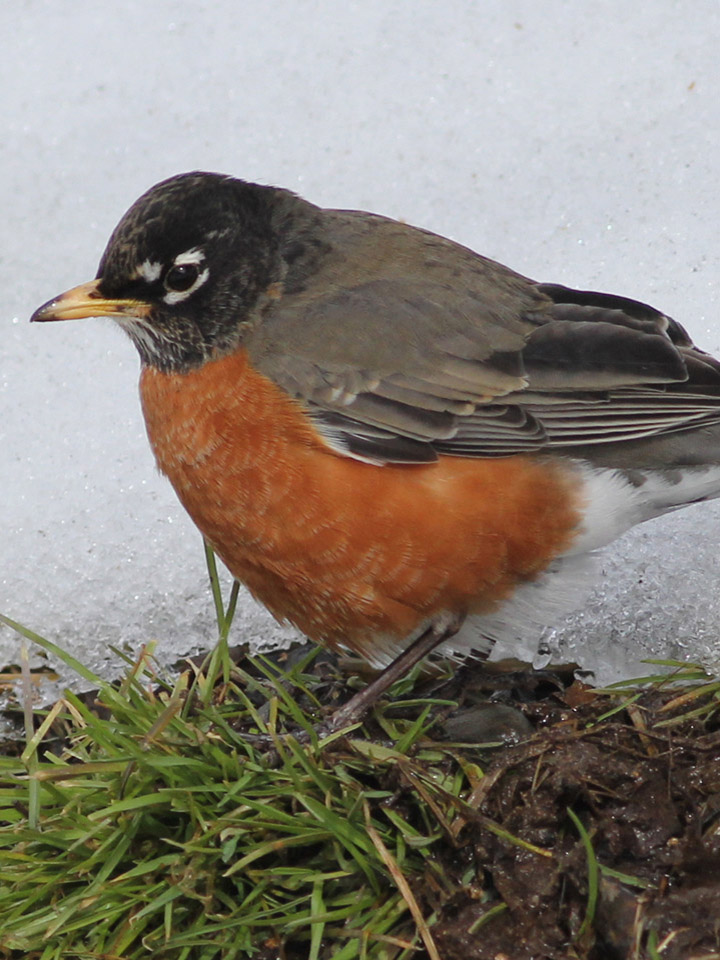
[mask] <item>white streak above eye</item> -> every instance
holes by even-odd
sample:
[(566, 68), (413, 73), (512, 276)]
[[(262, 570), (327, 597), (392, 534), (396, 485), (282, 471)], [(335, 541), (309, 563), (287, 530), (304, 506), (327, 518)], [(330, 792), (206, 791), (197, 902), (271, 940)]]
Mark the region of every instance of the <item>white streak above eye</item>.
[(173, 262), (173, 266), (179, 266), (193, 264), (198, 265), (205, 260), (205, 256), (204, 251), (200, 248), (193, 248), (176, 256)]
[(148, 283), (153, 283), (158, 280), (162, 272), (162, 263), (155, 261), (145, 260), (136, 268), (135, 275), (141, 279)]

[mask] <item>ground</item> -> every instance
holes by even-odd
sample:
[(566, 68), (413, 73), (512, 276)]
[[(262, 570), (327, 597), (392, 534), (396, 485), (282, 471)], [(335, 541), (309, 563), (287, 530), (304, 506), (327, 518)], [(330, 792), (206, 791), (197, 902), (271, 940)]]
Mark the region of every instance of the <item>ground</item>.
[[(82, 814), (95, 824), (117, 819), (130, 846), (110, 877), (120, 890), (130, 875), (152, 876), (159, 862), (158, 891), (174, 883), (184, 896), (176, 902), (177, 929), (152, 954), (160, 958), (253, 956), (261, 960), (299, 960), (357, 956), (454, 960), (626, 960), (708, 960), (720, 957), (720, 737), (716, 683), (661, 681), (643, 690), (597, 692), (575, 681), (573, 667), (530, 673), (516, 664), (437, 666), (400, 690), (397, 700), (377, 710), (364, 728), (322, 744), (255, 740), (259, 727), (298, 723), (297, 705), (317, 716), (319, 702), (329, 711), (349, 693), (343, 662), (325, 652), (313, 660), (304, 649), (260, 664), (239, 655), (229, 679), (215, 687), (210, 715), (192, 711), (183, 730), (172, 728), (187, 697), (157, 703), (160, 713), (143, 738), (135, 759), (120, 761), (116, 788), (104, 773), (108, 808), (97, 807), (97, 789), (83, 793), (89, 777), (113, 760), (107, 738), (120, 735), (131, 714), (113, 694), (89, 695), (81, 731), (59, 712), (35, 777), (56, 790), (74, 774), (77, 785), (56, 807), (54, 793), (41, 806), (39, 832), (30, 833), (17, 797), (2, 836), (2, 850), (12, 852), (1, 873), (11, 896), (0, 897), (0, 957), (115, 956), (107, 942), (87, 954), (54, 922), (60, 908), (98, 867), (67, 861), (73, 877), (59, 872), (57, 845), (50, 844), (45, 873), (38, 880), (43, 843), (76, 825), (66, 822), (70, 805), (96, 804)], [(233, 773), (224, 770), (208, 806), (218, 818), (215, 830), (206, 811), (196, 820), (182, 798), (191, 790), (198, 806), (212, 786), (206, 763), (202, 784), (166, 779), (222, 745), (237, 755), (249, 738), (255, 745)], [(205, 918), (216, 919), (188, 954), (179, 946), (183, 926), (196, 930), (198, 898)], [(146, 891), (136, 907), (131, 893), (119, 909), (127, 914), (118, 930), (152, 909)], [(30, 843), (35, 853), (33, 888), (12, 860)], [(53, 926), (60, 953), (44, 952), (34, 934)], [(158, 803), (152, 822), (127, 818), (127, 811)], [(223, 838), (221, 862), (206, 857), (214, 836)], [(145, 782), (141, 764), (157, 745), (160, 749)], [(221, 931), (232, 928), (233, 951), (218, 946)], [(40, 884), (48, 889), (47, 915), (38, 910)], [(161, 921), (143, 933), (148, 946), (163, 928)], [(191, 747), (168, 765), (183, 736)], [(394, 911), (389, 921), (374, 925), (387, 906)], [(18, 918), (18, 905), (26, 895), (31, 906)], [(202, 823), (202, 859), (198, 859), (198, 823)], [(305, 881), (312, 882), (312, 896), (300, 897)], [(293, 913), (310, 897), (310, 912)], [(92, 902), (80, 887), (78, 904)], [(254, 846), (241, 846), (255, 830)], [(19, 752), (9, 740), (7, 754)]]

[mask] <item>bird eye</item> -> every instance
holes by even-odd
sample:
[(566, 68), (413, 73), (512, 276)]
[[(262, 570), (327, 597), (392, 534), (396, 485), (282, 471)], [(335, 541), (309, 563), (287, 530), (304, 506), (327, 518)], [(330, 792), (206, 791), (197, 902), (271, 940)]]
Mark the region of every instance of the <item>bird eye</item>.
[(188, 290), (197, 282), (199, 275), (199, 270), (198, 265), (190, 263), (174, 265), (167, 273), (164, 279), (164, 285), (168, 290), (176, 292), (183, 292)]

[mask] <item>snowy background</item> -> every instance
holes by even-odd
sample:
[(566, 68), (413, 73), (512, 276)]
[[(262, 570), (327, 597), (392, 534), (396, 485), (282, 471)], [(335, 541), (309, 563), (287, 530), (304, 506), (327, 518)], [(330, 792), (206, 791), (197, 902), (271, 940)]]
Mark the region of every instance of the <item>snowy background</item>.
[[(0, 494), (0, 611), (68, 648), (89, 665), (111, 676), (119, 667), (109, 643), (133, 652), (153, 637), (164, 661), (212, 644), (215, 632), (199, 537), (153, 466), (138, 406), (136, 350), (109, 320), (30, 327), (26, 320), (39, 303), (93, 275), (108, 236), (126, 207), (152, 183), (182, 170), (207, 169), (291, 188), (320, 205), (370, 209), (446, 234), (537, 279), (619, 293), (651, 302), (685, 323), (702, 348), (720, 350), (718, 201), (720, 136), (720, 8), (715, 0), (629, 4), (626, 0), (442, 0), (213, 2), (18, 0), (0, 4), (3, 227), (0, 237)], [(702, 657), (717, 668), (720, 658), (716, 549), (720, 507), (697, 506), (634, 531), (605, 553), (603, 582), (585, 609), (550, 639), (606, 681), (633, 670), (642, 656)], [(248, 600), (231, 639), (288, 636)], [(0, 626), (0, 667), (17, 661), (17, 637)]]

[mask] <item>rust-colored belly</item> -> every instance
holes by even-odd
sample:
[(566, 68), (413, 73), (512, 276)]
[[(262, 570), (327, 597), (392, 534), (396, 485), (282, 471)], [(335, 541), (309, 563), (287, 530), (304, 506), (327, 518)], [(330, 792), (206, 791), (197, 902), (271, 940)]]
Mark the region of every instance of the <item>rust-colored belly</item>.
[(575, 473), (554, 462), (523, 456), (487, 460), (442, 457), (436, 464), (372, 466), (338, 455), (325, 446), (295, 400), (251, 367), (243, 350), (184, 374), (165, 374), (145, 367), (139, 384), (149, 438), (161, 471), (168, 476), (185, 508), (228, 567), (277, 618), (289, 620), (317, 642), (342, 643), (370, 657), (392, 637), (397, 642), (439, 611), (486, 612), (495, 609), (518, 583), (534, 576), (571, 543), (579, 518)]

